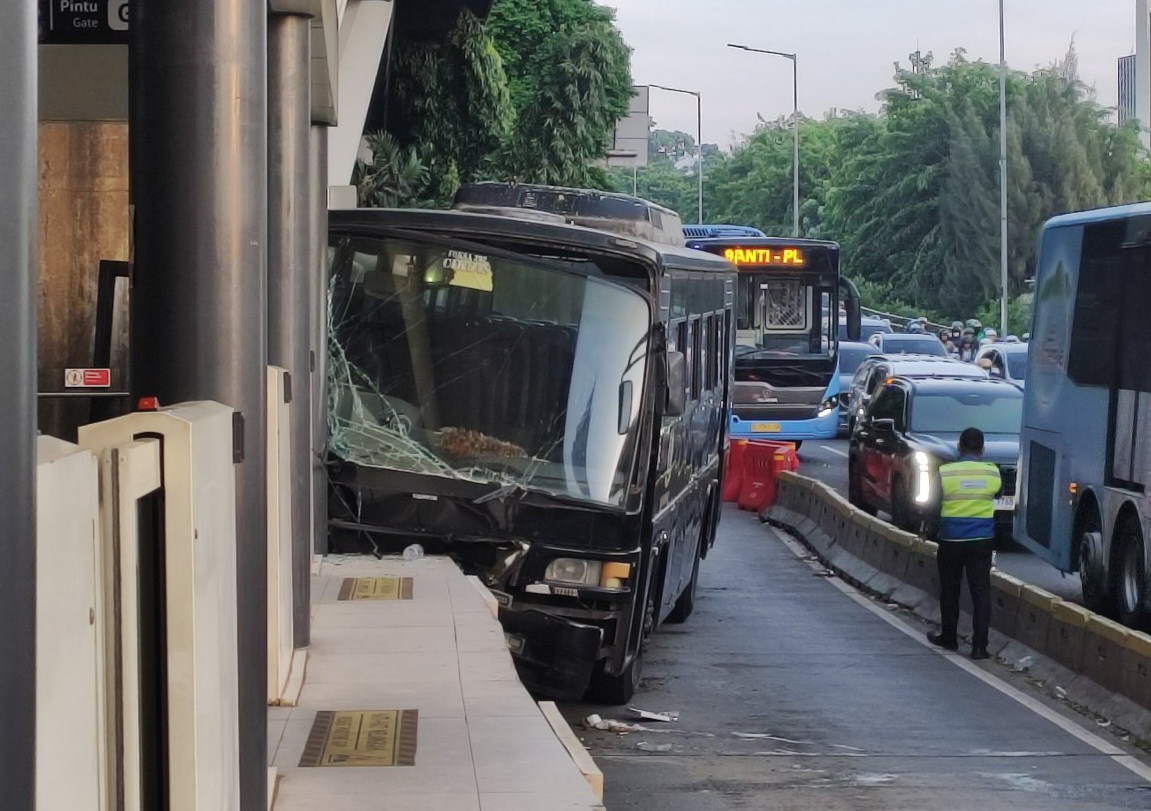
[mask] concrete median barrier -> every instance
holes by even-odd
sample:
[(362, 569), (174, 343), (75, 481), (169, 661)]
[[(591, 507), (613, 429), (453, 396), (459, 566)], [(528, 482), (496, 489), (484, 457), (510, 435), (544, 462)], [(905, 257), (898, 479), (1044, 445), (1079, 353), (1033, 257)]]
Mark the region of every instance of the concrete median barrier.
[(991, 627), (1008, 637), (1014, 638), (1016, 634), (1017, 623), (1021, 600), (1021, 594), (1024, 583), (1016, 578), (999, 571), (992, 571), (992, 592)]
[(1081, 607), (1058, 599), (1052, 606), (1046, 642), (1042, 650), (1058, 663), (1078, 674), (1082, 672), (1083, 666), (1086, 624), (1092, 613)]
[(1021, 591), (1021, 597), (1014, 638), (1023, 645), (1042, 653), (1047, 642), (1047, 634), (1055, 604), (1060, 601), (1058, 597), (1046, 591), (1030, 585), (1024, 584)]
[[(1110, 693), (1114, 700), (1087, 701), (1109, 712), (1122, 704), (1142, 714), (1138, 719), (1127, 713), (1130, 729), (1151, 729), (1151, 636), (1127, 628), (1000, 571), (992, 571), (992, 618), (993, 642), (1007, 659), (1029, 651), (1042, 655), (1076, 681), (1086, 681)], [(855, 508), (826, 485), (791, 472), (781, 472), (778, 478), (777, 502), (760, 513), (760, 519), (783, 527), (799, 537), (830, 567), (846, 581), (901, 604), (927, 620), (939, 621), (936, 544), (902, 531)], [(965, 610), (969, 611), (969, 599), (964, 588)]]
[(1151, 708), (1151, 637), (1140, 633), (1133, 633), (1125, 640), (1126, 654), (1123, 669), (1122, 692), (1141, 706)]
[(1093, 614), (1088, 619), (1084, 631), (1084, 643), (1083, 674), (1099, 685), (1115, 692), (1124, 692), (1123, 678), (1126, 670), (1126, 661), (1133, 631), (1113, 621)]

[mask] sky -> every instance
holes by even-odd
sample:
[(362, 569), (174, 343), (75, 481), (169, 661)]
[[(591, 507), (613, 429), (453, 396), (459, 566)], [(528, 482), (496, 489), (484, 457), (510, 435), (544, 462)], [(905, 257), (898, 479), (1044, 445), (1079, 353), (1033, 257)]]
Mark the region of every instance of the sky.
[[(617, 11), (617, 23), (632, 51), (632, 71), (635, 84), (655, 83), (701, 92), (704, 142), (730, 147), (734, 134), (751, 132), (759, 114), (769, 121), (792, 112), (792, 69), (789, 60), (727, 48), (727, 42), (797, 54), (800, 111), (816, 118), (833, 109), (878, 111), (877, 93), (893, 85), (894, 62), (908, 65), (908, 55), (917, 50), (934, 53), (937, 65), (962, 47), (970, 60), (999, 61), (998, 0), (666, 0), (600, 0)], [(1011, 69), (1032, 70), (1062, 58), (1074, 38), (1082, 80), (1096, 89), (1098, 103), (1111, 108), (1118, 102), (1117, 58), (1135, 52), (1135, 0), (1005, 0), (1006, 55)], [(650, 112), (658, 127), (696, 133), (696, 101), (690, 96), (651, 90)]]

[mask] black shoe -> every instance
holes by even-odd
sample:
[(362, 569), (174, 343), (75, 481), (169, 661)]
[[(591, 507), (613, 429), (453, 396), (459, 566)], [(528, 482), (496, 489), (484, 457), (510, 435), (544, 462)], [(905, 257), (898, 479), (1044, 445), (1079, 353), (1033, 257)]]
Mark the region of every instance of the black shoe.
[(990, 658), (990, 654), (986, 648), (973, 648), (971, 655), (971, 659), (976, 660), (985, 660)]
[(927, 632), (927, 638), (930, 643), (936, 646), (953, 651), (958, 651), (958, 642), (953, 639), (947, 639), (942, 634), (934, 632)]

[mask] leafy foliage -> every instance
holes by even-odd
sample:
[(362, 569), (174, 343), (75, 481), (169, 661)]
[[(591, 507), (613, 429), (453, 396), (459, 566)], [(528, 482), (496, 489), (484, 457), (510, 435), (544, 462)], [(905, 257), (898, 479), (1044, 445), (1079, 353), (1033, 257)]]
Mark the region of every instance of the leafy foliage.
[(445, 42), (410, 41), (397, 43), (392, 68), (388, 131), (402, 147), (415, 149), (429, 174), (425, 197), (443, 203), (450, 199), (458, 185), (490, 174), (493, 159), (510, 133), (514, 116), (501, 56), (481, 22), (470, 11), (464, 10)]
[(489, 23), (498, 47), (515, 67), (512, 84), (516, 123), (512, 137), (506, 141), (499, 160), (501, 173), (509, 180), (579, 186), (603, 185), (605, 178), (593, 165), (604, 156), (614, 125), (627, 114), (632, 91), (629, 50), (615, 25), (611, 12), (586, 0), (552, 0), (540, 3), (530, 0), (497, 0)]
[[(896, 66), (895, 85), (881, 95), (884, 105), (880, 115), (834, 112), (819, 121), (800, 117), (801, 235), (834, 239), (842, 245), (844, 268), (860, 283), (867, 304), (894, 313), (923, 314), (940, 321), (978, 316), (987, 323), (999, 323), (1000, 259), (999, 113), (998, 66), (969, 61), (961, 50), (939, 67), (928, 57), (916, 72)], [(1054, 214), (1145, 199), (1151, 191), (1151, 165), (1134, 126), (1116, 127), (1077, 76), (1073, 50), (1062, 61), (1031, 73), (1011, 72), (1007, 78), (1008, 126), (1008, 242), (1009, 292), (1019, 298), (1035, 269), (1035, 238), (1040, 225)], [(792, 234), (792, 135), (790, 118), (763, 123), (725, 159), (708, 160), (705, 173), (705, 206), (708, 221), (754, 225), (771, 234)], [(655, 163), (639, 172), (639, 193), (684, 213), (695, 211), (693, 179)], [(1026, 331), (1027, 308), (1013, 301), (1009, 318), (1013, 331)], [(631, 191), (631, 172), (612, 177), (616, 189)]]
[(427, 167), (422, 164), (414, 148), (401, 147), (393, 136), (385, 132), (368, 136), (366, 140), (372, 155), (371, 162), (359, 161), (355, 181), (358, 192), (358, 204), (363, 207), (390, 207), (413, 206), (419, 203), (428, 183), (429, 175)]

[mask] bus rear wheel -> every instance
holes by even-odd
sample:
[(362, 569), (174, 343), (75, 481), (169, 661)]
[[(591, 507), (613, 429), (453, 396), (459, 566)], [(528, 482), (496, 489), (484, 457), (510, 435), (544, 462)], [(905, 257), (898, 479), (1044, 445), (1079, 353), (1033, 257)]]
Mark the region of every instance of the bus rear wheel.
[(1119, 545), (1116, 578), (1119, 618), (1123, 625), (1139, 630), (1146, 629), (1151, 623), (1151, 617), (1146, 606), (1147, 590), (1147, 581), (1144, 560), (1143, 537), (1137, 520), (1128, 514), (1122, 521), (1117, 539)]
[(1087, 507), (1076, 523), (1075, 536), (1078, 547), (1078, 560), (1082, 597), (1085, 608), (1101, 615), (1114, 615), (1114, 602), (1107, 588), (1105, 563), (1103, 556), (1102, 527), (1097, 508), (1092, 504)]

